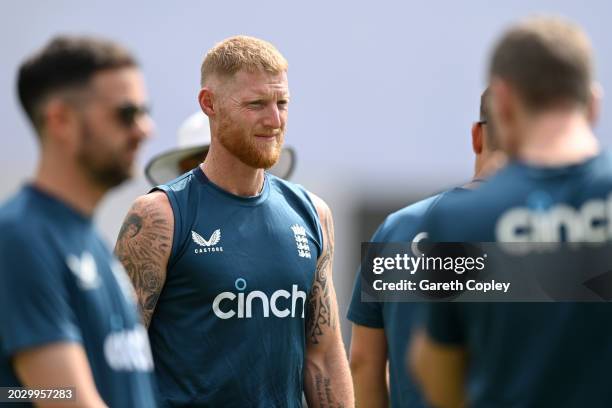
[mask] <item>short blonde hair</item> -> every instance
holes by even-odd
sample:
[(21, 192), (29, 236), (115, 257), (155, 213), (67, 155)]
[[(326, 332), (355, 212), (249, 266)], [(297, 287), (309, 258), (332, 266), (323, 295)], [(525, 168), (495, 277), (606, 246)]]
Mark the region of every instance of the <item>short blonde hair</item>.
[(245, 69), (250, 72), (261, 70), (271, 73), (278, 73), (286, 71), (288, 67), (288, 62), (276, 48), (269, 42), (253, 37), (240, 35), (228, 38), (217, 44), (207, 52), (201, 67), (201, 86), (204, 86), (206, 80), (213, 75), (217, 75), (227, 77), (233, 75), (241, 69)]
[(590, 98), (594, 73), (594, 64), (591, 45), (587, 36), (580, 27), (566, 20), (556, 17), (533, 17), (512, 26), (497, 43), (492, 56), (489, 71), (489, 77), (499, 77), (510, 82), (517, 89), (525, 104), (532, 110), (541, 110), (561, 101), (576, 102), (585, 106)]

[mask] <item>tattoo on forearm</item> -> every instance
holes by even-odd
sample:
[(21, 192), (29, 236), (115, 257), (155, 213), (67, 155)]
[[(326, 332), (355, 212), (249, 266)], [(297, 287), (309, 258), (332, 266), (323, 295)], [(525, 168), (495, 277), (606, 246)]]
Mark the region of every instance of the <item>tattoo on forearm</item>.
[(142, 203), (137, 201), (128, 214), (121, 228), (115, 248), (115, 253), (125, 268), (133, 284), (139, 299), (139, 304), (145, 324), (149, 325), (154, 310), (164, 282), (163, 274), (164, 262), (164, 254), (169, 253), (172, 242), (172, 232), (169, 222), (164, 217), (161, 211), (152, 203)]
[(320, 374), (315, 374), (315, 388), (318, 400), (319, 407), (340, 408), (344, 407), (343, 403), (334, 402), (335, 398), (334, 398), (331, 386), (331, 378), (324, 377)]
[(315, 273), (315, 280), (311, 289), (308, 304), (308, 319), (306, 324), (307, 332), (311, 342), (314, 344), (319, 344), (319, 337), (323, 335), (326, 327), (334, 329), (336, 324), (332, 308), (331, 290), (328, 280), (328, 274), (331, 269), (334, 243), (333, 227), (328, 216), (323, 219), (323, 227), (327, 236), (326, 243), (322, 255), (318, 261)]

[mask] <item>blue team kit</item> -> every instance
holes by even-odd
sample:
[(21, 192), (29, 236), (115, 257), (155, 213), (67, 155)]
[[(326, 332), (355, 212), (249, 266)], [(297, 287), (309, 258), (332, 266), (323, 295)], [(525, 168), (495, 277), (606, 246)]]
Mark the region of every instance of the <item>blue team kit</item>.
[(316, 210), (306, 190), (267, 173), (262, 192), (254, 197), (241, 197), (226, 192), (208, 180), (199, 166), (173, 181), (155, 188), (167, 193), (174, 215), (174, 238), (165, 282), (149, 327), (149, 334), (155, 362), (159, 399), (162, 406), (283, 407), (297, 407), (302, 405), (303, 376), (306, 338), (305, 321), (309, 312), (308, 298), (322, 246), (322, 232)]
[(21, 386), (10, 361), (18, 353), (34, 347), (60, 342), (75, 342), (84, 347), (98, 392), (109, 407), (155, 407), (153, 396), (153, 363), (146, 331), (138, 315), (134, 290), (123, 268), (99, 237), (90, 218), (82, 215), (62, 202), (32, 186), (26, 186), (0, 208), (0, 308), (0, 384), (5, 387)]
[[(527, 406), (542, 407), (567, 406), (612, 407), (612, 392), (601, 392), (609, 389), (609, 368), (612, 364), (612, 349), (608, 340), (612, 337), (612, 305), (604, 303), (440, 303), (426, 304), (423, 320), (431, 337), (439, 343), (466, 347), (470, 356), (467, 390), (471, 407)], [(544, 236), (551, 242), (601, 242), (610, 238), (610, 192), (612, 188), (612, 158), (609, 153), (603, 153), (582, 163), (559, 167), (538, 167), (519, 162), (510, 163), (479, 189), (469, 193), (444, 197), (429, 213), (421, 228), (428, 231), (430, 240), (437, 242), (538, 242)], [(584, 359), (580, 349), (597, 358)], [(578, 380), (588, 373), (588, 381)]]
[[(352, 297), (347, 317), (352, 322), (359, 325), (373, 328), (384, 329), (387, 342), (389, 366), (390, 400), (392, 407), (427, 407), (419, 389), (405, 368), (405, 354), (413, 328), (419, 324), (418, 320), (420, 303), (384, 302), (366, 302), (361, 300), (362, 288), (361, 272), (359, 270), (355, 278)], [(459, 194), (467, 190), (456, 188), (425, 199), (404, 208), (388, 216), (371, 238), (370, 242), (412, 242), (419, 233), (423, 218), (437, 203), (443, 197), (450, 194)]]

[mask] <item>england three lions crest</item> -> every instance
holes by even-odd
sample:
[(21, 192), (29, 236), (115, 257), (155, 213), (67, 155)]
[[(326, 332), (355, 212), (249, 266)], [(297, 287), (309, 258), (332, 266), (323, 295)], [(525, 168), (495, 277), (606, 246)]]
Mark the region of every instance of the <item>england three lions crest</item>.
[(297, 224), (293, 224), (291, 228), (294, 234), (298, 255), (303, 258), (310, 259), (311, 257), (311, 253), (308, 241), (306, 234), (306, 231), (304, 227)]

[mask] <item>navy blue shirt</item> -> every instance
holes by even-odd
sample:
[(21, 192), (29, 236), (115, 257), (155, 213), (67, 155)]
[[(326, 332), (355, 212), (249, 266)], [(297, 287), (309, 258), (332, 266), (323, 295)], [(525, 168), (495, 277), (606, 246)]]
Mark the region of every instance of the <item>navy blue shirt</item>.
[(0, 207), (0, 386), (21, 386), (11, 363), (12, 357), (19, 352), (59, 342), (80, 343), (85, 350), (98, 392), (110, 407), (155, 407), (153, 390), (152, 359), (146, 332), (137, 314), (134, 291), (124, 270), (97, 234), (90, 218), (85, 217), (58, 200), (31, 186), (27, 186)]
[[(347, 316), (350, 321), (359, 325), (374, 328), (384, 329), (387, 343), (389, 366), (390, 388), (390, 400), (392, 407), (426, 407), (425, 403), (419, 389), (407, 371), (405, 364), (405, 354), (412, 329), (417, 321), (419, 303), (385, 302), (361, 302), (361, 275), (359, 270), (355, 278), (351, 303)], [(372, 237), (370, 242), (411, 242), (420, 231), (423, 218), (428, 211), (435, 206), (440, 198), (454, 191), (462, 191), (462, 189), (455, 189), (428, 198), (406, 207), (388, 216)]]
[(209, 181), (199, 167), (165, 185), (159, 186), (168, 196), (174, 215), (174, 238), (164, 287), (160, 295), (149, 329), (161, 404), (165, 406), (274, 407), (301, 407), (306, 337), (305, 324), (308, 311), (308, 298), (322, 246), (322, 233), (316, 210), (307, 193), (303, 188), (267, 174), (262, 192), (255, 197), (241, 197), (228, 193)]
[[(468, 389), (469, 407), (612, 407), (612, 390), (609, 378), (612, 361), (612, 305), (596, 303), (437, 303), (426, 305), (425, 325), (432, 338), (438, 342), (466, 347), (469, 357)], [(577, 165), (546, 168), (513, 162), (472, 194), (445, 197), (428, 215), (424, 227), (434, 242), (577, 242), (610, 240), (612, 234), (611, 224), (612, 160), (609, 154), (604, 153)]]

